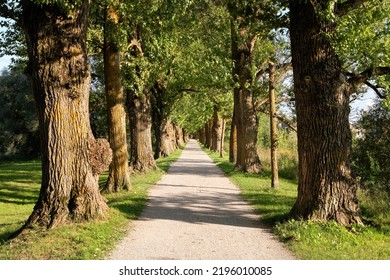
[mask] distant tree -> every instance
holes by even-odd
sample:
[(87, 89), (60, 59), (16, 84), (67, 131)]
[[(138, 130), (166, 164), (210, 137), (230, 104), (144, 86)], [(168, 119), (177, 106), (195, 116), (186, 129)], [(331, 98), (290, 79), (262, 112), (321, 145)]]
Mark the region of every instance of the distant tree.
[(11, 158), (27, 158), (38, 157), (40, 153), (40, 149), (37, 112), (30, 84), (27, 78), (21, 71), (15, 70), (4, 70), (0, 76), (0, 157)]
[(380, 190), (384, 190), (390, 195), (390, 117), (390, 113), (388, 109), (384, 108), (384, 102), (377, 102), (370, 110), (363, 112), (360, 119), (355, 126), (355, 144), (354, 142), (351, 158), (351, 167), (354, 175), (358, 177), (360, 182), (364, 188), (367, 188), (373, 191)]

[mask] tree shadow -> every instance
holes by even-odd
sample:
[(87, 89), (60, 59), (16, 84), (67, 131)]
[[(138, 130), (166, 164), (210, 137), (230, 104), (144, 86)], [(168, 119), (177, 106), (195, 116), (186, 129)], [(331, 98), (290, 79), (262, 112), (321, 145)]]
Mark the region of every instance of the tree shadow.
[[(17, 187), (11, 184), (8, 184), (2, 183), (0, 187), (0, 202), (7, 203), (22, 205), (28, 204), (35, 203), (39, 195), (39, 188), (27, 187)], [(31, 183), (35, 183), (33, 182), (31, 181)]]

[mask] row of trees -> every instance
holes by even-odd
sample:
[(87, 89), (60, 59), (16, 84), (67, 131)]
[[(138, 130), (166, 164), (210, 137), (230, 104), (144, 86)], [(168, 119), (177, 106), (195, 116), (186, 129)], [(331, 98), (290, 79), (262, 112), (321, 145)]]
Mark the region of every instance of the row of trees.
[[(361, 86), (371, 87), (382, 99), (389, 80), (388, 25), (389, 1), (354, 1), (298, 1), (264, 2), (248, 1), (241, 3), (229, 2), (227, 6), (231, 21), (231, 57), (233, 62), (234, 98), (234, 107), (231, 128), (230, 158), (236, 162), (236, 169), (248, 172), (261, 172), (262, 168), (257, 151), (257, 141), (258, 121), (256, 112), (259, 102), (257, 90), (259, 76), (266, 72), (260, 66), (272, 61), (268, 69), (270, 83), (272, 79), (271, 70), (275, 61), (280, 69), (286, 66), (282, 55), (275, 55), (275, 45), (271, 49), (274, 53), (265, 53), (268, 36), (284, 27), (288, 28), (291, 48), (287, 52), (292, 61), (293, 71), (294, 95), (298, 135), (299, 175), (298, 198), (291, 212), (292, 217), (317, 220), (335, 220), (342, 224), (363, 223), (356, 195), (357, 185), (352, 175), (349, 165), (352, 143), (349, 119), (351, 97), (358, 92)], [(206, 122), (204, 130), (199, 132), (199, 138), (208, 145), (208, 140), (202, 138), (211, 128), (211, 122)], [(262, 48), (264, 57), (256, 53), (256, 45)]]
[[(154, 156), (163, 156), (170, 153), (171, 121), (198, 135), (212, 149), (222, 152), (223, 134), (227, 119), (230, 126), (230, 159), (236, 163), (236, 169), (246, 172), (262, 172), (263, 168), (257, 151), (258, 113), (270, 100), (273, 108), (274, 78), (293, 64), (293, 89), (298, 133), (299, 175), (298, 198), (291, 212), (294, 217), (318, 220), (335, 220), (345, 225), (363, 223), (356, 197), (356, 186), (348, 165), (351, 148), (351, 134), (349, 124), (349, 101), (360, 85), (366, 84), (379, 94), (389, 75), (388, 34), (389, 2), (384, 0), (310, 1), (235, 1), (231, 0), (211, 1), (163, 1), (141, 0), (136, 1), (102, 0), (91, 3), (85, 0), (70, 1), (54, 0), (21, 0), (14, 2), (3, 1), (0, 7), (1, 16), (14, 19), (17, 28), (12, 35), (24, 34), (29, 61), (25, 72), (31, 78), (33, 91), (38, 110), (43, 167), (43, 177), (40, 198), (27, 224), (51, 227), (69, 220), (77, 221), (105, 217), (106, 205), (99, 192), (97, 178), (100, 170), (108, 163), (112, 152), (112, 159), (106, 191), (116, 191), (129, 188), (128, 161), (134, 169), (142, 171), (155, 167)], [(96, 69), (102, 69), (105, 92), (107, 105), (109, 144), (94, 138), (89, 120), (90, 64)], [(126, 132), (125, 106), (129, 115), (130, 131)], [(375, 50), (370, 49), (361, 47), (368, 42)], [(276, 118), (276, 113), (271, 112), (271, 121)], [(271, 95), (263, 97), (268, 90)], [(93, 90), (98, 84), (92, 83)], [(155, 133), (151, 134), (152, 125)]]
[[(109, 176), (104, 190), (108, 192), (130, 189), (129, 162), (132, 169), (141, 172), (156, 168), (151, 136), (152, 102), (151, 96), (154, 92), (154, 103), (156, 156), (164, 156), (169, 154), (186, 139), (186, 133), (168, 119), (168, 114), (164, 112), (165, 100), (163, 85), (162, 69), (154, 70), (149, 60), (156, 54), (153, 44), (154, 39), (148, 32), (154, 29), (153, 22), (145, 23), (142, 13), (151, 11), (142, 3), (123, 3), (119, 1), (102, 1), (91, 4), (87, 1), (32, 1), (6, 2), (1, 5), (1, 15), (14, 21), (8, 24), (12, 31), (7, 34), (25, 34), (13, 51), (27, 50), (28, 62), (25, 72), (32, 82), (32, 89), (38, 113), (42, 160), (42, 184), (39, 199), (24, 228), (36, 225), (50, 228), (68, 221), (79, 221), (104, 218), (107, 211), (107, 205), (99, 190), (98, 175), (109, 165)], [(109, 143), (102, 139), (96, 139), (91, 128), (89, 109), (91, 81), (90, 68), (91, 62), (97, 70), (96, 75), (103, 73), (103, 77), (95, 77), (99, 82), (103, 81), (106, 95)], [(127, 143), (125, 104), (128, 112), (130, 125), (130, 147), (128, 152)], [(5, 51), (16, 46), (6, 41)], [(150, 42), (149, 50), (143, 45)], [(99, 83), (92, 83), (94, 89)]]

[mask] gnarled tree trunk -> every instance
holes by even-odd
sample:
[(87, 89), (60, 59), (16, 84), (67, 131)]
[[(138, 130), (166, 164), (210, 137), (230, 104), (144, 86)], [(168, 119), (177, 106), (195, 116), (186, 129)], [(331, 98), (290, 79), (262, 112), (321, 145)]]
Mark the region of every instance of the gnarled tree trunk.
[(89, 6), (89, 1), (77, 2), (76, 7), (73, 12), (67, 12), (65, 8), (57, 5), (34, 4), (34, 1), (22, 0), (23, 16), (21, 21), (26, 37), (29, 59), (29, 64), (26, 71), (31, 78), (39, 117), (42, 157), (42, 181), (39, 198), (30, 217), (24, 227), (37, 226), (51, 228), (69, 221), (83, 221), (105, 217), (108, 209), (104, 199), (99, 192), (98, 175), (109, 164), (111, 153), (107, 142), (97, 142), (92, 135), (89, 119), (89, 108), (90, 71), (86, 51), (86, 31)]
[(113, 160), (110, 165), (108, 179), (104, 191), (109, 192), (118, 192), (122, 190), (129, 190), (131, 186), (129, 171), (128, 152), (126, 136), (126, 115), (124, 107), (124, 93), (121, 81), (120, 64), (120, 52), (114, 37), (115, 32), (118, 27), (118, 18), (117, 11), (111, 6), (106, 12), (104, 44), (103, 50), (104, 60), (105, 92), (106, 90), (108, 126), (109, 138), (110, 146), (113, 152)]
[(165, 91), (164, 87), (157, 82), (152, 89), (152, 119), (153, 127), (155, 138), (155, 143), (154, 158), (156, 159), (161, 157), (165, 157), (171, 154), (176, 148), (173, 143), (174, 135), (173, 127), (167, 115), (166, 105), (165, 105), (163, 100)]
[(259, 173), (264, 170), (260, 161), (257, 149), (258, 119), (255, 109), (253, 92), (247, 87), (253, 83), (251, 74), (253, 49), (256, 39), (256, 35), (250, 35), (249, 27), (245, 26), (243, 22), (235, 24), (233, 21), (231, 25), (232, 47), (232, 59), (234, 63), (233, 74), (233, 79), (239, 85), (234, 90), (234, 118), (237, 131), (237, 156), (235, 169), (241, 171), (252, 173)]
[(143, 93), (138, 96), (135, 92), (129, 90), (127, 95), (128, 99), (127, 105), (129, 114), (130, 124), (131, 145), (130, 162), (133, 169), (140, 172), (144, 172), (148, 170), (157, 168), (153, 153), (151, 133), (152, 120), (151, 115), (151, 105), (149, 91), (148, 93), (145, 89)]
[[(312, 1), (290, 1), (290, 14), (291, 24), (290, 28), (294, 77), (298, 131), (299, 174), (298, 197), (291, 213), (294, 217), (315, 220), (334, 220), (345, 225), (362, 222), (361, 216), (356, 197), (356, 186), (351, 176), (348, 160), (351, 148), (351, 134), (349, 124), (349, 106), (350, 88), (343, 73), (339, 59), (329, 41), (329, 34), (335, 32), (334, 24), (326, 19), (326, 11), (321, 9), (320, 5), (313, 6)], [(329, 7), (328, 1), (322, 1), (324, 7)]]

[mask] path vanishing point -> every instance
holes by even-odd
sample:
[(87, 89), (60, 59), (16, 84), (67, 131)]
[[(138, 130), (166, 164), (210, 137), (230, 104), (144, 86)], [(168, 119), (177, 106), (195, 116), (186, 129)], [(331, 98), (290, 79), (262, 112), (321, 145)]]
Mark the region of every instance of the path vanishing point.
[(138, 220), (131, 222), (129, 233), (109, 255), (109, 259), (126, 260), (254, 260), (260, 259), (273, 260), (294, 259), (293, 254), (283, 246), (271, 232), (269, 228), (262, 224), (259, 217), (240, 195), (238, 190), (200, 147), (195, 140), (190, 140), (177, 161), (171, 165), (169, 171), (149, 192), (149, 202)]

